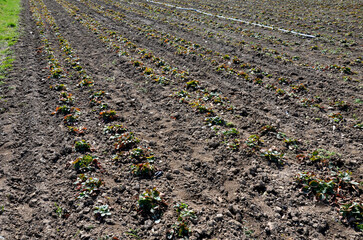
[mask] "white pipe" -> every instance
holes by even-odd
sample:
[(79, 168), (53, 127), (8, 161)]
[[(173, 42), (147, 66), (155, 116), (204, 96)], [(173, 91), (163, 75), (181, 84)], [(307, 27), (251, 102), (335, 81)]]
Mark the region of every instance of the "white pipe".
[(286, 33), (290, 33), (301, 36), (311, 38), (316, 38), (316, 36), (307, 34), (300, 33), (295, 31), (292, 31), (280, 28), (275, 28), (271, 26), (261, 24), (250, 22), (243, 20), (235, 18), (227, 17), (225, 17), (221, 15), (216, 15), (206, 12), (197, 9), (191, 8), (186, 8), (180, 7), (170, 4), (158, 2), (151, 0), (147, 0), (145, 1), (149, 2), (175, 8), (177, 9), (190, 11), (194, 11), (205, 15), (212, 16), (233, 21), (241, 22), (243, 23), (261, 27), (271, 29), (271, 30), (276, 29), (279, 31)]

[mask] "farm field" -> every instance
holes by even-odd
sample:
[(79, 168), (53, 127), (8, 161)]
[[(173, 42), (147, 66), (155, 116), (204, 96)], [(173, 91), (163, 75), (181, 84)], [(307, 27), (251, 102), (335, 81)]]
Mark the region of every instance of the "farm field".
[(274, 1), (158, 0), (22, 0), (19, 21), (20, 38), (10, 51), (14, 53), (13, 67), (0, 82), (0, 239), (258, 239), (362, 239), (363, 235), (363, 110), (362, 72), (363, 64), (363, 5), (361, 1), (321, 1), (315, 0), (293, 1)]

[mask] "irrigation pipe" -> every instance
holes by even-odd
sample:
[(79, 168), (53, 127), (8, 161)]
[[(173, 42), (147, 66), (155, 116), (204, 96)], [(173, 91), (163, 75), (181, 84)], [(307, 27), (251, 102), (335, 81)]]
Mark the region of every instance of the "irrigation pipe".
[(182, 10), (190, 11), (194, 11), (198, 13), (214, 17), (216, 17), (233, 21), (239, 22), (256, 26), (273, 30), (277, 30), (285, 33), (289, 33), (305, 37), (310, 38), (316, 38), (316, 36), (307, 34), (300, 33), (295, 31), (288, 30), (280, 28), (277, 28), (270, 26), (257, 23), (250, 22), (243, 20), (235, 18), (227, 17), (220, 15), (216, 15), (206, 12), (197, 9), (191, 8), (185, 8), (177, 6), (170, 4), (158, 2), (151, 0), (146, 0), (146, 1), (151, 3), (158, 4), (166, 6), (171, 7)]

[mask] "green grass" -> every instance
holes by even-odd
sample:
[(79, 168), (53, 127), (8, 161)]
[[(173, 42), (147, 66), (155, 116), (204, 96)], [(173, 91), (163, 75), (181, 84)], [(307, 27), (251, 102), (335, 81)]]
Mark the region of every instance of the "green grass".
[(11, 67), (14, 60), (13, 56), (13, 52), (8, 48), (15, 44), (17, 40), (19, 34), (18, 29), (18, 19), (20, 11), (20, 0), (0, 0), (0, 80), (5, 78), (7, 72)]

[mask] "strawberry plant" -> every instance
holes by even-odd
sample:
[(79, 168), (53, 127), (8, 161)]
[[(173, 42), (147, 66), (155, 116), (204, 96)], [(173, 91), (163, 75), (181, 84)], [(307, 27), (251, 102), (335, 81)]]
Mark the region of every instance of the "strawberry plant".
[(99, 193), (99, 189), (102, 184), (103, 186), (103, 182), (100, 179), (91, 177), (88, 177), (88, 176), (84, 174), (80, 174), (74, 184), (77, 185), (77, 190), (80, 190), (79, 196), (76, 198), (80, 199), (88, 197), (97, 195)]
[(276, 133), (277, 131), (278, 130), (274, 127), (269, 125), (266, 125), (264, 126), (260, 129), (261, 135), (265, 135), (269, 133)]
[(67, 89), (66, 85), (64, 84), (57, 84), (54, 86), (50, 86), (50, 88), (55, 90), (58, 91), (66, 91)]
[(357, 183), (351, 179), (351, 172), (347, 171), (343, 172), (332, 172), (331, 176), (326, 177), (325, 179), (321, 179), (317, 177), (314, 173), (308, 172), (298, 173), (300, 174), (296, 177), (296, 181), (302, 186), (302, 191), (307, 194), (311, 194), (315, 195), (316, 199), (323, 201), (330, 202), (339, 198), (344, 198), (343, 194), (346, 193), (346, 194), (350, 193), (354, 191), (359, 191), (358, 188), (363, 183)]
[(263, 140), (259, 138), (261, 137), (257, 135), (251, 135), (245, 142), (248, 147), (253, 151), (255, 151), (259, 149), (260, 147), (261, 144), (262, 146)]
[(121, 134), (127, 132), (126, 126), (125, 128), (123, 125), (115, 124), (116, 125), (105, 126), (103, 130), (105, 134)]
[(80, 140), (82, 141), (76, 141), (74, 147), (75, 145), (75, 151), (78, 152), (84, 153), (85, 152), (91, 151), (91, 145), (87, 142), (84, 140)]
[(204, 119), (205, 123), (209, 126), (219, 125), (220, 126), (232, 126), (230, 125), (232, 124), (228, 123), (220, 117), (218, 116), (214, 116), (216, 117), (209, 117)]
[(155, 189), (157, 188), (152, 188), (154, 189), (146, 189), (143, 193), (139, 195), (139, 198), (137, 202), (137, 209), (140, 214), (145, 217), (149, 217), (154, 220), (159, 220), (166, 209), (167, 205), (165, 201), (161, 196), (160, 192)]
[(235, 136), (239, 135), (239, 131), (235, 128), (231, 128), (230, 130), (222, 131), (222, 134), (226, 136)]
[(72, 113), (79, 113), (81, 109), (73, 107), (69, 107), (65, 105), (62, 106), (58, 106), (54, 112), (53, 111), (52, 115), (58, 114), (62, 114), (64, 115)]
[(95, 105), (101, 104), (101, 101), (105, 95), (105, 91), (99, 90), (101, 91), (98, 91), (94, 93), (90, 96), (90, 103), (92, 106)]
[(176, 223), (172, 225), (172, 229), (167, 232), (167, 239), (181, 239), (179, 238), (187, 239), (191, 231), (189, 227), (189, 224), (191, 219), (195, 219), (197, 218), (194, 211), (189, 209), (188, 210), (188, 205), (184, 203), (177, 203), (174, 207), (178, 215), (177, 221)]
[(156, 171), (155, 167), (148, 162), (144, 163), (134, 164), (131, 165), (131, 173), (135, 176), (137, 176), (143, 178), (151, 178), (154, 174), (155, 170)]
[(274, 149), (269, 149), (267, 150), (263, 149), (261, 150), (262, 156), (263, 156), (270, 161), (275, 163), (282, 166), (283, 162), (284, 153), (281, 153)]
[(84, 78), (84, 79), (80, 81), (77, 85), (79, 87), (90, 87), (94, 85), (94, 81), (88, 78)]
[(133, 147), (138, 143), (141, 141), (139, 139), (135, 137), (133, 132), (126, 132), (117, 137), (117, 142), (114, 143), (115, 149), (118, 150), (125, 150), (129, 149)]
[(332, 104), (332, 105), (342, 111), (347, 111), (349, 109), (350, 105), (350, 104), (344, 101), (337, 101), (333, 103)]
[(340, 213), (347, 223), (354, 226), (357, 229), (363, 232), (363, 205), (361, 202), (357, 201), (351, 201), (347, 203), (340, 206)]
[(76, 114), (69, 114), (65, 116), (64, 117), (64, 123), (66, 126), (70, 126), (75, 125), (78, 121), (78, 115)]
[(67, 126), (68, 129), (71, 134), (84, 135), (84, 134), (87, 129), (88, 128), (82, 127), (77, 127), (71, 126)]
[(84, 155), (83, 157), (79, 157), (71, 164), (73, 164), (76, 171), (79, 172), (93, 171), (97, 168), (101, 168), (101, 166), (98, 160), (98, 158), (91, 155)]
[(62, 92), (61, 91), (60, 96), (59, 102), (62, 104), (67, 104), (72, 105), (74, 102), (74, 97), (73, 99), (72, 94), (68, 94), (67, 92)]
[(118, 117), (116, 113), (116, 111), (112, 110), (106, 110), (108, 111), (104, 111), (100, 112), (100, 115), (103, 120), (103, 121), (108, 122), (116, 120)]
[(111, 215), (110, 209), (108, 205), (106, 204), (107, 205), (95, 206), (94, 208), (94, 212), (96, 219), (101, 220), (106, 217)]
[(155, 158), (151, 150), (147, 148), (137, 147), (138, 148), (131, 149), (127, 154), (129, 159), (133, 162), (137, 163), (144, 162), (153, 163), (155, 160)]
[(188, 81), (186, 84), (186, 89), (188, 89), (197, 90), (199, 87), (199, 81), (197, 80), (190, 80), (192, 81)]
[(333, 119), (333, 121), (338, 123), (339, 122), (343, 120), (343, 117), (341, 113), (332, 113), (328, 115), (329, 117)]

